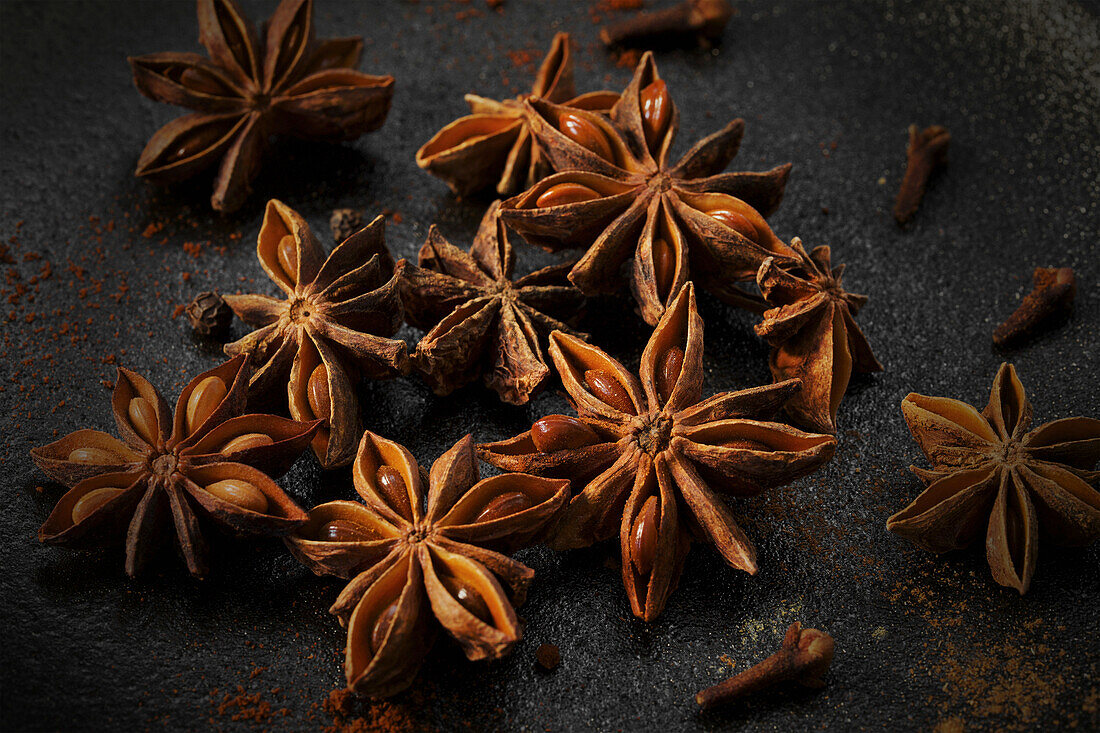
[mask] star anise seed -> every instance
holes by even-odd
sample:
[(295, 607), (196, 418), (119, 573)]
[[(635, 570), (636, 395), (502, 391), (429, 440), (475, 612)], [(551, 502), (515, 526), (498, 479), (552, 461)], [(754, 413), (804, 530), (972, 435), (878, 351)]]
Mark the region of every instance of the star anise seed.
[(355, 70), (364, 45), (361, 38), (314, 39), (313, 0), (282, 0), (272, 17), (263, 26), (261, 34), (233, 0), (198, 0), (199, 39), (209, 55), (209, 60), (193, 53), (160, 53), (130, 58), (135, 85), (142, 94), (154, 100), (195, 110), (165, 125), (149, 141), (139, 159), (136, 175), (156, 182), (177, 182), (218, 164), (211, 204), (216, 211), (236, 211), (247, 197), (271, 136), (288, 135), (309, 140), (338, 142), (353, 140), (382, 126), (391, 104), (394, 80), (392, 76), (372, 76)]
[(337, 246), (328, 257), (301, 215), (278, 200), (269, 203), (258, 238), (257, 256), (266, 273), (286, 293), (286, 300), (255, 294), (223, 296), (235, 313), (258, 330), (225, 347), (226, 355), (248, 354), (255, 368), (248, 391), (254, 397), (285, 385), (290, 415), (301, 420), (323, 419), (324, 423), (313, 439), (313, 449), (324, 468), (333, 468), (351, 463), (360, 431), (355, 385), (360, 375), (377, 380), (409, 371), (406, 343), (388, 337), (397, 332), (403, 317), (398, 285), (405, 261), (394, 262), (384, 243), (384, 220), (381, 216)]
[(987, 406), (980, 414), (973, 406), (954, 399), (909, 394), (900, 405), (911, 432), (933, 469), (910, 468), (928, 486), (911, 504), (888, 519), (887, 529), (932, 552), (940, 553), (968, 546), (985, 527), (987, 559), (995, 581), (1026, 594), (1035, 570), (1040, 530), (1057, 545), (1086, 546), (1100, 538), (1100, 473), (1094, 470), (1100, 455), (1100, 420), (1081, 417), (1059, 419), (1029, 431), (1033, 409), (1013, 366), (1005, 362), (996, 375)]
[(352, 579), (330, 609), (347, 629), (345, 671), (349, 690), (377, 697), (389, 696), (409, 687), (441, 627), (453, 637), (472, 661), (506, 656), (523, 632), (513, 607), (522, 603), (534, 571), (503, 554), (527, 546), (558, 517), (568, 498), (568, 481), (508, 473), (480, 480), (473, 442), (468, 434), (434, 463), (427, 477), (407, 449), (367, 431), (363, 436), (353, 468), (353, 482), (362, 502), (333, 501), (311, 509), (308, 522), (286, 541), (296, 557), (315, 572)]
[(134, 577), (149, 558), (154, 545), (166, 537), (160, 522), (169, 518), (190, 574), (201, 577), (207, 572), (206, 553), (199, 517), (236, 532), (273, 536), (286, 534), (307, 520), (307, 515), (270, 478), (283, 474), (308, 445), (320, 421), (299, 422), (270, 415), (244, 414), (249, 373), (246, 358), (239, 357), (195, 377), (180, 394), (173, 412), (155, 387), (136, 373), (120, 368), (111, 403), (122, 440), (96, 430), (78, 430), (51, 444), (30, 451), (35, 463), (48, 475), (69, 487), (39, 531), (41, 542), (83, 550), (125, 539), (125, 572)]
[[(550, 441), (548, 453), (539, 449), (541, 425), (510, 439), (478, 446), (482, 459), (503, 469), (572, 480), (575, 492), (549, 542), (556, 549), (583, 547), (619, 534), (623, 581), (635, 616), (650, 621), (658, 617), (677, 582), (692, 534), (714, 545), (730, 566), (756, 573), (755, 549), (736, 522), (723, 497), (751, 496), (811, 473), (832, 457), (836, 445), (833, 436), (812, 434), (768, 420), (800, 389), (798, 379), (701, 399), (703, 376), (703, 325), (696, 309), (693, 287), (688, 282), (670, 304), (644, 350), (638, 378), (597, 348), (558, 331), (551, 335), (550, 352), (568, 395), (593, 439), (583, 440), (573, 425), (561, 420), (548, 428), (562, 439)], [(683, 354), (682, 365), (672, 382), (661, 390), (658, 369), (673, 349)]]

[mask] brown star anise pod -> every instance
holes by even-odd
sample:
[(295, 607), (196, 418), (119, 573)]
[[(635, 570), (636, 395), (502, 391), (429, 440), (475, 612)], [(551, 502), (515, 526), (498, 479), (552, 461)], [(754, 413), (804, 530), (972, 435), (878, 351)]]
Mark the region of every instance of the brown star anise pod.
[(568, 33), (558, 33), (540, 68), (531, 93), (498, 102), (469, 93), (464, 97), (473, 114), (458, 119), (445, 126), (417, 151), (416, 160), (420, 167), (443, 180), (457, 195), (465, 195), (495, 185), (497, 193), (505, 195), (527, 188), (551, 172), (539, 144), (532, 134), (523, 106), (524, 99), (539, 98), (571, 108), (608, 112), (618, 99), (617, 93), (604, 91), (576, 96)]
[(97, 430), (80, 430), (30, 452), (37, 466), (51, 477), (69, 487), (41, 528), (39, 539), (50, 544), (83, 550), (125, 539), (126, 573), (134, 577), (151, 555), (154, 545), (166, 540), (165, 522), (170, 516), (179, 547), (192, 576), (206, 574), (205, 547), (198, 516), (236, 532), (282, 536), (303, 523), (308, 517), (269, 477), (283, 474), (307, 446), (319, 422), (302, 423), (270, 415), (244, 414), (248, 379), (247, 361), (241, 356), (195, 377), (180, 394), (174, 412), (153, 385), (137, 374), (121, 367), (111, 401), (121, 440)]
[(725, 300), (761, 310), (760, 301), (732, 283), (752, 279), (763, 260), (770, 255), (787, 262), (796, 254), (775, 236), (764, 220), (780, 203), (791, 166), (787, 164), (764, 173), (720, 173), (737, 153), (745, 124), (740, 118), (694, 146), (676, 165), (666, 161), (678, 126), (678, 113), (665, 82), (659, 76), (651, 52), (644, 54), (633, 79), (611, 111), (610, 118), (589, 111), (572, 109), (534, 98), (525, 103), (531, 127), (556, 173), (503, 204), (502, 218), (528, 241), (552, 250), (568, 245), (588, 248), (569, 274), (570, 280), (587, 295), (620, 290), (622, 265), (633, 255), (631, 286), (644, 320), (654, 325), (685, 282), (693, 278)]
[(635, 615), (647, 621), (656, 618), (676, 585), (692, 534), (713, 544), (732, 567), (756, 573), (755, 549), (735, 521), (722, 496), (752, 496), (810, 473), (833, 456), (835, 439), (767, 421), (800, 388), (798, 379), (736, 392), (724, 392), (702, 400), (703, 323), (696, 310), (693, 286), (688, 282), (670, 304), (641, 355), (640, 380), (599, 349), (558, 331), (551, 335), (550, 354), (580, 419), (557, 414), (542, 418), (528, 431), (510, 439), (478, 446), (482, 459), (502, 469), (572, 479), (576, 491), (549, 543), (556, 549), (581, 548), (619, 533), (624, 584)]
[(347, 629), (345, 669), (349, 690), (381, 698), (408, 688), (433, 643), (440, 625), (458, 642), (470, 660), (503, 657), (520, 638), (523, 630), (513, 607), (521, 603), (535, 572), (503, 554), (526, 546), (559, 515), (568, 497), (568, 481), (505, 473), (479, 481), (473, 441), (468, 434), (434, 463), (427, 477), (406, 448), (368, 432), (364, 434), (353, 469), (354, 486), (363, 503), (337, 500), (314, 507), (306, 524), (286, 540), (294, 555), (315, 572), (352, 579), (330, 609)]
[(864, 372), (882, 371), (883, 367), (874, 356), (854, 317), (868, 300), (867, 296), (846, 292), (840, 285), (845, 266), (831, 267), (831, 252), (829, 246), (818, 246), (808, 254), (796, 237), (790, 245), (799, 258), (794, 265), (778, 263), (774, 258), (765, 259), (757, 274), (757, 284), (766, 301), (773, 307), (762, 314), (764, 319), (754, 330), (773, 347), (769, 359), (769, 366), (776, 381), (799, 377), (803, 388), (784, 408), (799, 424), (831, 434), (836, 432), (836, 415), (853, 370)]
[(433, 225), (419, 254), (420, 267), (406, 267), (402, 287), (408, 323), (429, 331), (417, 346), (412, 362), (438, 395), (445, 395), (481, 376), (486, 385), (495, 390), (503, 401), (524, 405), (551, 375), (543, 351), (547, 336), (554, 330), (571, 330), (555, 316), (570, 320), (577, 316), (585, 298), (565, 277), (572, 263), (547, 267), (513, 281), (514, 255), (504, 227), (498, 216), (499, 202), (495, 202), (484, 216), (469, 254), (449, 243)]
[(358, 403), (355, 388), (359, 373), (374, 380), (409, 371), (406, 343), (390, 338), (400, 326), (403, 317), (398, 285), (405, 261), (394, 263), (384, 243), (384, 220), (381, 216), (336, 247), (328, 258), (302, 216), (278, 200), (269, 201), (258, 238), (257, 255), (266, 273), (286, 294), (286, 300), (256, 294), (223, 296), (235, 313), (258, 330), (224, 347), (226, 355), (249, 354), (255, 368), (248, 391), (254, 397), (286, 383), (290, 415), (299, 420), (325, 420), (311, 444), (323, 467), (331, 468), (351, 463), (360, 431)]
[(1100, 472), (1093, 470), (1100, 458), (1100, 420), (1081, 417), (1056, 420), (1029, 431), (1033, 409), (1013, 366), (1004, 362), (995, 377), (988, 404), (981, 414), (969, 404), (953, 399), (911, 393), (900, 404), (910, 430), (933, 469), (910, 468), (928, 487), (908, 506), (888, 519), (887, 529), (932, 552), (940, 553), (965, 547), (975, 539), (988, 519), (985, 544), (988, 562), (995, 581), (1025, 594), (1034, 574), (1040, 530), (1048, 539), (1065, 546), (1085, 546), (1100, 538)]
[(246, 200), (271, 135), (289, 135), (309, 140), (338, 142), (352, 140), (383, 125), (393, 94), (393, 76), (370, 76), (355, 70), (363, 47), (362, 38), (315, 39), (311, 0), (283, 0), (263, 29), (263, 39), (233, 0), (198, 0), (199, 40), (209, 53), (209, 60), (193, 53), (162, 53), (130, 58), (136, 88), (153, 100), (196, 110), (163, 126), (150, 140), (139, 159), (136, 175), (157, 182), (180, 181), (219, 163), (210, 205), (217, 211), (234, 211)]

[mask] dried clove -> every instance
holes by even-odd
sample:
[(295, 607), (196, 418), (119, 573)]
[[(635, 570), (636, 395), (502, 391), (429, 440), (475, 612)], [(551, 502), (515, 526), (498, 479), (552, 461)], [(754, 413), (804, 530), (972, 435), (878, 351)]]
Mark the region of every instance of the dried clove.
[(677, 41), (686, 38), (695, 39), (701, 46), (708, 47), (720, 38), (733, 12), (731, 4), (726, 0), (686, 0), (677, 5), (661, 10), (639, 13), (629, 18), (603, 27), (600, 32), (600, 39), (607, 46), (644, 44), (655, 42)]
[(1033, 290), (1025, 296), (1021, 303), (1005, 322), (996, 328), (993, 335), (993, 343), (998, 346), (1007, 346), (1020, 341), (1033, 334), (1039, 326), (1055, 317), (1066, 315), (1072, 306), (1076, 291), (1076, 283), (1073, 268), (1045, 268), (1037, 267), (1033, 274)]
[(794, 622), (787, 631), (780, 649), (764, 661), (733, 677), (698, 693), (694, 699), (704, 709), (712, 708), (729, 702), (734, 699), (769, 687), (783, 680), (793, 680), (806, 687), (819, 688), (824, 686), (822, 676), (827, 670), (834, 656), (834, 639), (828, 634), (816, 629), (802, 629), (800, 622)]
[(937, 125), (929, 126), (920, 132), (914, 123), (909, 129), (909, 141), (907, 151), (907, 168), (894, 207), (894, 216), (899, 225), (909, 221), (916, 212), (924, 195), (928, 180), (937, 169), (947, 164), (947, 154), (951, 136), (945, 127)]

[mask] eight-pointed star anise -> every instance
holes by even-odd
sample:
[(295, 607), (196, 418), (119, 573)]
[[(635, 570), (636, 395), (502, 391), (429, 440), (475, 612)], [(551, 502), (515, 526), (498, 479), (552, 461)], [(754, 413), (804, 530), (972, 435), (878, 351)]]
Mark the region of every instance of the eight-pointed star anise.
[(219, 163), (211, 204), (216, 211), (234, 211), (245, 201), (271, 136), (283, 134), (311, 140), (338, 142), (352, 140), (383, 125), (393, 94), (393, 76), (372, 76), (355, 70), (363, 47), (362, 38), (315, 39), (311, 0), (283, 0), (263, 29), (263, 39), (233, 0), (198, 0), (200, 41), (209, 54), (209, 60), (193, 53), (160, 53), (130, 58), (135, 84), (141, 93), (153, 100), (196, 110), (163, 126), (149, 141), (138, 162), (136, 176), (159, 182), (179, 181)]
[[(427, 478), (406, 448), (368, 432), (364, 434), (353, 469), (354, 485), (363, 502), (335, 501), (317, 506), (309, 514), (309, 521), (286, 541), (297, 558), (317, 573), (353, 578), (330, 609), (347, 628), (345, 670), (349, 689), (379, 698), (408, 687), (432, 645), (439, 625), (458, 641), (470, 660), (503, 657), (519, 639), (523, 630), (513, 607), (521, 603), (534, 574), (531, 569), (501, 553), (525, 547), (558, 517), (568, 497), (568, 481), (505, 473), (479, 481), (473, 441), (468, 434), (435, 462)], [(424, 481), (430, 484), (425, 498)]]
[(572, 263), (543, 268), (513, 281), (514, 255), (504, 227), (498, 216), (499, 202), (495, 202), (484, 215), (469, 254), (448, 243), (433, 225), (419, 254), (420, 267), (407, 266), (401, 288), (409, 323), (429, 331), (417, 346), (413, 359), (414, 367), (422, 373), (437, 394), (447, 394), (481, 375), (486, 385), (495, 390), (503, 401), (525, 405), (551, 374), (543, 352), (548, 334), (554, 330), (571, 330), (559, 319), (574, 320), (585, 298), (565, 277)]
[(807, 255), (799, 239), (795, 238), (790, 245), (798, 257), (797, 264), (782, 266), (772, 258), (765, 260), (757, 274), (758, 288), (772, 308), (763, 313), (764, 320), (754, 329), (773, 346), (768, 363), (776, 382), (795, 377), (802, 380), (802, 390), (786, 405), (785, 410), (801, 425), (828, 433), (836, 433), (836, 415), (853, 370), (860, 372), (883, 371), (854, 317), (868, 300), (867, 296), (847, 292), (840, 286), (845, 265), (832, 268), (829, 246), (818, 246)]
[(226, 355), (249, 354), (255, 369), (248, 390), (254, 397), (286, 384), (290, 415), (299, 420), (324, 419), (324, 425), (313, 438), (313, 449), (324, 468), (331, 468), (351, 463), (360, 431), (356, 383), (359, 373), (369, 378), (384, 378), (409, 371), (406, 343), (389, 338), (399, 328), (403, 316), (398, 285), (405, 261), (394, 263), (384, 243), (384, 220), (381, 216), (337, 246), (326, 260), (321, 246), (300, 214), (274, 199), (268, 205), (258, 238), (257, 255), (266, 273), (286, 294), (286, 300), (256, 294), (223, 296), (236, 315), (257, 329), (242, 339), (224, 347)]
[(909, 394), (902, 402), (902, 410), (910, 430), (933, 469), (910, 468), (928, 487), (908, 506), (888, 519), (887, 529), (936, 554), (965, 547), (975, 539), (986, 524), (986, 556), (995, 581), (1025, 594), (1034, 573), (1040, 532), (1057, 544), (1080, 547), (1100, 539), (1100, 472), (1093, 470), (1100, 458), (1100, 420), (1080, 417), (1056, 420), (1029, 431), (1033, 409), (1013, 366), (1006, 363), (997, 372), (987, 406), (981, 414), (969, 404), (948, 398)]
[(576, 491), (549, 543), (558, 550), (586, 546), (619, 533), (624, 583), (635, 615), (648, 621), (657, 617), (676, 584), (692, 534), (711, 542), (732, 567), (756, 573), (755, 549), (727, 508), (723, 496), (752, 496), (767, 488), (788, 483), (815, 470), (833, 455), (836, 439), (767, 421), (800, 388), (798, 379), (736, 392), (723, 392), (701, 401), (703, 374), (703, 324), (697, 313), (692, 285), (688, 282), (666, 311), (643, 352), (639, 380), (601, 350), (558, 331), (551, 335), (550, 354), (580, 418), (552, 414), (536, 422), (531, 430), (508, 440), (478, 446), (482, 459), (503, 469), (572, 479)]
[(35, 463), (48, 475), (72, 489), (62, 496), (39, 532), (41, 542), (84, 550), (125, 539), (126, 573), (136, 575), (158, 544), (166, 541), (166, 520), (170, 516), (178, 544), (191, 575), (206, 574), (205, 544), (200, 531), (199, 516), (232, 531), (266, 535), (284, 535), (303, 523), (308, 517), (269, 477), (281, 475), (307, 446), (319, 423), (302, 423), (270, 415), (244, 414), (249, 373), (246, 360), (241, 356), (195, 377), (180, 394), (174, 413), (155, 387), (136, 373), (121, 368), (111, 401), (121, 440), (97, 430), (78, 430), (51, 444), (30, 451)]
[(550, 169), (538, 142), (533, 136), (523, 108), (523, 100), (531, 98), (541, 98), (567, 107), (602, 112), (608, 112), (618, 99), (618, 93), (604, 91), (575, 96), (569, 34), (558, 32), (540, 68), (531, 92), (512, 99), (497, 101), (468, 93), (465, 98), (473, 114), (458, 119), (445, 126), (416, 152), (416, 162), (423, 169), (442, 179), (457, 195), (465, 195), (492, 186), (503, 196), (528, 188), (549, 173)]
[(659, 77), (652, 55), (647, 51), (610, 116), (563, 107), (544, 100), (529, 100), (526, 104), (530, 125), (556, 172), (503, 204), (502, 218), (529, 242), (551, 249), (572, 245), (588, 248), (568, 276), (586, 295), (620, 290), (622, 264), (633, 259), (631, 284), (641, 315), (650, 324), (656, 323), (684, 283), (693, 279), (725, 300), (761, 310), (759, 300), (733, 284), (752, 279), (766, 256), (792, 260), (796, 254), (775, 236), (764, 220), (780, 203), (791, 166), (787, 164), (763, 173), (721, 172), (737, 153), (745, 124), (739, 118), (693, 147), (676, 165), (666, 161), (678, 126), (678, 115), (665, 82)]

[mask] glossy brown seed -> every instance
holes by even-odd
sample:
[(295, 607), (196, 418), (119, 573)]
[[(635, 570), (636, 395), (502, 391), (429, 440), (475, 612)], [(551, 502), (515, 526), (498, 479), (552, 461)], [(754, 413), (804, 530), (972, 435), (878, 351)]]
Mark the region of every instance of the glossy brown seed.
[(664, 238), (658, 238), (653, 241), (652, 252), (653, 265), (658, 297), (663, 301), (668, 297), (675, 277), (676, 261), (676, 254), (674, 249)]
[(655, 377), (658, 394), (662, 403), (667, 402), (673, 391), (681, 373), (685, 355), (683, 349), (673, 346), (658, 357)]
[(77, 448), (71, 451), (66, 459), (71, 462), (85, 464), (104, 465), (117, 463), (121, 462), (120, 457), (106, 450), (92, 447), (86, 448)]
[(483, 597), (473, 588), (456, 577), (445, 572), (439, 574), (439, 579), (451, 596), (455, 598), (465, 609), (484, 623), (492, 625), (492, 615)]
[(316, 540), (330, 542), (357, 542), (368, 541), (375, 538), (376, 534), (366, 527), (349, 520), (337, 519), (328, 522), (321, 526), (317, 533)]
[(556, 451), (576, 449), (599, 442), (599, 437), (588, 425), (573, 417), (562, 415), (549, 415), (537, 421), (532, 425), (531, 432), (532, 441), (538, 451), (542, 453), (551, 453)]
[(534, 505), (532, 499), (522, 492), (514, 491), (499, 495), (488, 502), (472, 523), (489, 522), (504, 518), (525, 510)]
[(189, 434), (202, 424), (222, 401), (227, 394), (227, 388), (224, 382), (218, 376), (209, 376), (200, 382), (191, 393), (188, 399), (185, 412), (187, 428)]
[(557, 184), (549, 188), (536, 198), (535, 208), (544, 208), (582, 202), (600, 198), (600, 194), (595, 190), (582, 184), (568, 182)]
[(292, 284), (297, 284), (297, 251), (294, 238), (290, 234), (282, 236), (277, 248), (277, 258), (280, 266), (286, 276)]
[(747, 238), (754, 242), (758, 242), (760, 235), (754, 223), (747, 217), (735, 211), (728, 209), (717, 209), (707, 212), (708, 215)]
[(644, 577), (648, 576), (652, 569), (656, 555), (658, 536), (658, 500), (656, 496), (651, 496), (644, 503), (641, 510), (635, 519), (631, 533), (631, 542), (630, 547), (631, 559), (638, 574)]
[(93, 490), (81, 497), (74, 505), (72, 511), (72, 520), (74, 524), (81, 522), (101, 506), (122, 493), (125, 489), (110, 487), (106, 487)]
[(558, 122), (558, 129), (566, 136), (607, 161), (613, 161), (613, 154), (611, 146), (604, 132), (595, 124), (581, 116), (570, 112), (565, 112), (560, 115)]
[(736, 438), (720, 443), (721, 447), (746, 450), (765, 451), (771, 451), (770, 447), (764, 443), (746, 438)]
[(397, 599), (383, 610), (374, 621), (370, 642), (372, 656), (378, 652), (386, 636), (396, 617), (398, 608), (399, 599)]
[(647, 146), (652, 150), (658, 145), (666, 131), (671, 117), (672, 105), (666, 83), (662, 80), (656, 80), (641, 90), (640, 97), (643, 125)]
[(589, 390), (600, 400), (621, 412), (632, 415), (637, 414), (627, 391), (619, 381), (607, 371), (591, 369), (584, 372), (584, 381)]
[(128, 405), (128, 416), (136, 432), (149, 444), (155, 446), (157, 442), (158, 430), (158, 423), (154, 407), (142, 397), (136, 397), (131, 399)]
[(226, 502), (256, 513), (265, 513), (268, 507), (268, 499), (262, 491), (250, 483), (239, 479), (226, 479), (210, 484), (204, 488), (207, 492)]
[(399, 471), (391, 466), (383, 465), (377, 469), (376, 476), (378, 488), (388, 505), (406, 519), (412, 519), (411, 505), (405, 481)]
[(262, 433), (245, 433), (227, 442), (219, 452), (223, 455), (228, 455), (250, 449), (263, 446), (272, 445), (274, 442), (270, 436)]
[(327, 420), (331, 417), (331, 401), (329, 393), (328, 376), (327, 369), (323, 363), (317, 365), (310, 375), (307, 385), (307, 400), (314, 417)]

